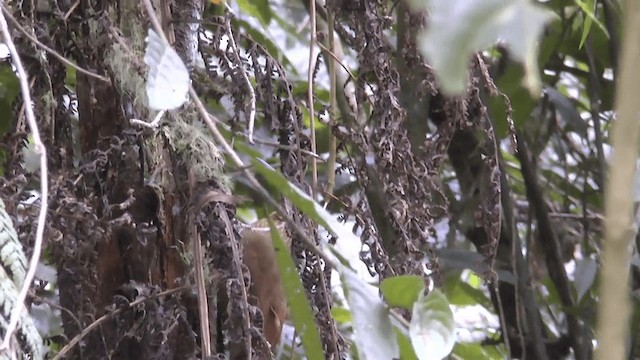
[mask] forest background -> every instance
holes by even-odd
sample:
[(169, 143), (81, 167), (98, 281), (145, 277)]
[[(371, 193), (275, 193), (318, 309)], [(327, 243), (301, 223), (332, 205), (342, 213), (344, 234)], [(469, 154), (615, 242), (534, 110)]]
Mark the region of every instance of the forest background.
[[(290, 0), (182, 1), (2, 1), (3, 39), (7, 52), (0, 63), (0, 282), (0, 331), (3, 355), (84, 359), (176, 358), (438, 359), (515, 358), (544, 359), (636, 358), (640, 356), (640, 261), (637, 232), (640, 186), (636, 172), (640, 104), (637, 100), (640, 53), (640, 6), (634, 1), (601, 0), (301, 1)], [(265, 333), (272, 315), (257, 306), (248, 289), (260, 274), (250, 274), (242, 259), (243, 229), (257, 219), (272, 240), (290, 307), (282, 340), (271, 349)], [(162, 30), (190, 72), (190, 98), (183, 107), (167, 112), (156, 129), (130, 121), (155, 117), (146, 90), (151, 76), (144, 58), (148, 29)], [(179, 83), (179, 73), (169, 73), (159, 94), (168, 98)]]

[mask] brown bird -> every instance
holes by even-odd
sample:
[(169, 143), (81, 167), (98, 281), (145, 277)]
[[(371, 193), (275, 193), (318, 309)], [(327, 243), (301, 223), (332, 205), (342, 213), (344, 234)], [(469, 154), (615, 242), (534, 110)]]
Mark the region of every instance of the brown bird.
[[(283, 325), (287, 314), (287, 304), (284, 289), (275, 257), (275, 253), (272, 243), (271, 234), (268, 227), (258, 227), (254, 225), (241, 233), (243, 244), (243, 261), (251, 275), (250, 294), (256, 297), (264, 319), (264, 333), (266, 338), (273, 347), (279, 342)], [(281, 231), (287, 250), (289, 249), (291, 240)]]

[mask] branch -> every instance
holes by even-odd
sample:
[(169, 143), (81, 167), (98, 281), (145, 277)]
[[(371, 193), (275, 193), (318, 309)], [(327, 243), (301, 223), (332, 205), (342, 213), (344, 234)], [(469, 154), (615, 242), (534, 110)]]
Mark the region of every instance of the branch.
[(626, 343), (629, 333), (630, 304), (628, 283), (631, 252), (630, 247), (635, 236), (636, 230), (633, 225), (633, 194), (640, 129), (640, 103), (637, 98), (638, 83), (640, 85), (640, 71), (637, 66), (640, 60), (640, 1), (625, 1), (623, 14), (625, 14), (622, 48), (616, 93), (617, 120), (614, 124), (611, 135), (611, 145), (614, 150), (610, 160), (609, 179), (605, 193), (605, 209), (606, 217), (600, 282), (601, 286), (597, 332), (599, 347), (596, 353), (596, 359), (626, 359)]
[(41, 205), (38, 217), (35, 242), (32, 256), (30, 260), (29, 268), (25, 277), (24, 283), (16, 301), (16, 305), (12, 311), (10, 321), (7, 327), (3, 341), (0, 345), (0, 351), (9, 349), (10, 341), (17, 325), (21, 312), (26, 309), (24, 302), (26, 298), (29, 288), (34, 279), (36, 268), (39, 262), (42, 246), (43, 236), (48, 204), (48, 173), (46, 148), (41, 140), (33, 109), (31, 96), (29, 92), (28, 77), (11, 36), (6, 20), (4, 16), (4, 12), (0, 11), (0, 25), (5, 43), (9, 50), (18, 73), (23, 101), (25, 105), (26, 116), (32, 135), (36, 153), (40, 154), (40, 185)]

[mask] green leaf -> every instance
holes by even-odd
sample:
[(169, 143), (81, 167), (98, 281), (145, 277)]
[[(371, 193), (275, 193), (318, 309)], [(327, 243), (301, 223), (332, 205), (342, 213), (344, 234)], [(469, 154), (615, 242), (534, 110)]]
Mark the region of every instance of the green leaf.
[(306, 292), (303, 286), (296, 268), (278, 230), (270, 218), (266, 217), (269, 223), (274, 248), (276, 255), (276, 259), (283, 283), (290, 311), (290, 317), (300, 337), (308, 359), (324, 359), (324, 353), (320, 337), (309, 302), (306, 296)]
[(268, 183), (277, 191), (288, 199), (301, 211), (326, 229), (334, 235), (335, 233), (327, 221), (331, 216), (325, 209), (294, 185), (287, 180), (283, 175), (261, 159), (252, 157), (251, 162), (256, 172), (263, 176)]
[(425, 297), (422, 293), (419, 297), (413, 308), (412, 315), (412, 320), (410, 324), (410, 337), (416, 354), (420, 360), (442, 359), (450, 354), (455, 344), (456, 337), (453, 313), (445, 296), (438, 289), (434, 289)]
[(355, 340), (358, 350), (359, 360), (393, 359), (399, 357), (399, 347), (397, 338), (390, 320), (387, 307), (378, 295), (377, 289), (373, 286), (367, 284), (352, 271), (344, 268), (339, 271), (342, 283), (352, 315)]
[(472, 286), (460, 278), (460, 272), (455, 272), (446, 276), (443, 287), (443, 291), (452, 305), (462, 306), (475, 305), (480, 305), (489, 308), (491, 307), (491, 303), (482, 291)]
[(75, 68), (67, 65), (66, 67), (65, 84), (70, 90), (74, 92), (76, 91), (77, 79), (77, 72)]
[(237, 0), (237, 3), (241, 11), (257, 19), (265, 26), (269, 24), (271, 20), (272, 14), (271, 9), (269, 5), (268, 0)]
[(352, 318), (351, 313), (349, 310), (342, 307), (338, 307), (334, 306), (331, 310), (332, 316), (337, 323), (342, 324), (349, 324), (352, 322)]
[(610, 38), (609, 34), (605, 26), (599, 21), (595, 15), (595, 12), (597, 4), (595, 0), (588, 0), (584, 1), (580, 0), (575, 0), (576, 3), (585, 14), (584, 25), (582, 35), (580, 40), (579, 49), (582, 48), (590, 31), (591, 26), (594, 21), (599, 29), (605, 34), (607, 38)]
[(428, 30), (418, 38), (420, 49), (432, 64), (445, 92), (451, 94), (459, 94), (466, 89), (468, 76), (467, 69), (471, 56), (474, 52), (488, 48), (500, 40), (509, 44), (510, 52), (514, 59), (523, 63), (526, 71), (525, 82), (526, 86), (532, 94), (539, 94), (541, 90), (537, 61), (537, 43), (544, 24), (552, 18), (553, 13), (527, 0), (486, 0), (482, 1), (468, 0), (451, 0), (447, 1), (425, 0), (411, 0), (415, 7), (421, 10), (429, 10)]
[[(496, 351), (495, 351), (495, 347), (486, 346), (479, 343), (457, 343), (454, 348), (452, 355), (453, 358), (462, 360), (471, 359), (476, 359), (499, 360), (504, 358)], [(493, 349), (494, 351), (489, 351)]]
[(424, 281), (420, 276), (412, 275), (402, 275), (384, 279), (380, 286), (380, 289), (388, 305), (392, 307), (401, 307), (408, 310), (412, 309), (415, 302), (424, 290)]

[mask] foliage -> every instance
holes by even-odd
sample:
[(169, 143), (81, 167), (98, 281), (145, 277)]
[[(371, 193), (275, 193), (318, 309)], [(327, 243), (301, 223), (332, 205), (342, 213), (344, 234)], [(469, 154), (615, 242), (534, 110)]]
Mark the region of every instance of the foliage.
[[(59, 61), (41, 48), (14, 28), (13, 37), (30, 72), (36, 115), (48, 148), (51, 178), (47, 258), (40, 261), (56, 269), (57, 281), (39, 280), (31, 302), (51, 302), (59, 308), (65, 337), (40, 329), (52, 355), (88, 358), (140, 356), (147, 358), (190, 358), (210, 356), (291, 358), (414, 359), (591, 358), (597, 338), (595, 311), (600, 301), (605, 182), (620, 69), (622, 9), (619, 1), (433, 0), (316, 2), (314, 12), (308, 1), (207, 1), (203, 10), (193, 1), (176, 2), (169, 13), (158, 11), (172, 46), (189, 69), (193, 87), (214, 125), (205, 122), (195, 99), (167, 114), (158, 129), (141, 129), (128, 120), (152, 117), (143, 95), (147, 76), (143, 50), (149, 15), (144, 9), (141, 4), (112, 1), (105, 7), (73, 7), (51, 0), (50, 18), (40, 18), (24, 3), (3, 4), (17, 21), (78, 66), (110, 79), (106, 82)], [(27, 202), (35, 185), (29, 134), (24, 124), (16, 78), (6, 60), (0, 70), (0, 119), (1, 196), (24, 247), (30, 249), (36, 207)], [(256, 216), (261, 220), (248, 226), (268, 226), (289, 307), (289, 320), (281, 344), (271, 348), (264, 335), (267, 320), (247, 279), (256, 279), (243, 262), (240, 219)], [(640, 357), (640, 308), (635, 300), (632, 310), (627, 358)], [(640, 287), (640, 257), (634, 247), (630, 264), (616, 264), (629, 271), (632, 294)], [(197, 270), (206, 278), (205, 295), (194, 287)], [(209, 335), (198, 326), (203, 310), (209, 311)], [(196, 249), (201, 244), (203, 268), (193, 269)], [(313, 23), (318, 29), (311, 54), (309, 40)], [(219, 129), (229, 148), (211, 133)], [(253, 130), (248, 121), (253, 110), (257, 116)], [(209, 355), (203, 338), (211, 336)]]

